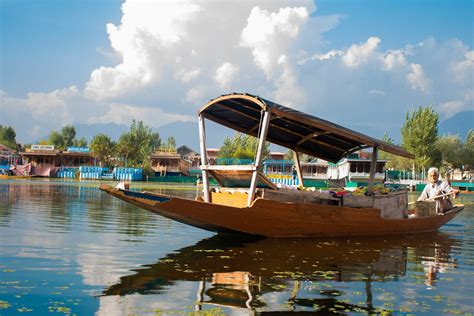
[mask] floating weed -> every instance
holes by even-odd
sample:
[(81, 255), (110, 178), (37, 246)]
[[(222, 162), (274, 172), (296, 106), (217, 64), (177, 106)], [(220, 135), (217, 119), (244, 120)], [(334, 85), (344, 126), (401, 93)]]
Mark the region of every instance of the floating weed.
[(33, 309), (25, 307), (25, 306), (20, 307), (22, 308), (17, 308), (17, 311), (21, 313), (30, 312), (34, 311), (33, 310)]
[(11, 305), (11, 304), (6, 301), (0, 300), (0, 309), (6, 309), (12, 306)]
[(194, 250), (194, 252), (198, 252), (213, 253), (224, 252), (224, 250), (220, 249), (196, 249), (198, 250)]
[(16, 272), (16, 270), (10, 269), (4, 269), (3, 272), (6, 273), (11, 273)]
[(446, 314), (448, 314), (459, 315), (463, 314), (465, 313), (461, 310), (455, 309), (445, 309), (442, 311)]

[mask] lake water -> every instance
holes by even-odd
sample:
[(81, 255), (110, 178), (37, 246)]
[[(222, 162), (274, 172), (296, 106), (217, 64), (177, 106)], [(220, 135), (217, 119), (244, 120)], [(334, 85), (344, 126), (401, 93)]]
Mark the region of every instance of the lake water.
[[(399, 237), (319, 239), (272, 239), (246, 240), (224, 237), (178, 223), (129, 205), (98, 190), (98, 182), (68, 182), (40, 180), (0, 181), (0, 315), (30, 314), (35, 315), (69, 314), (86, 315), (168, 315), (197, 313), (204, 315), (267, 315), (285, 312), (314, 312), (318, 314), (379, 314), (474, 315), (474, 195), (461, 195), (457, 201), (466, 205), (465, 210), (436, 233)], [(182, 196), (195, 196), (195, 188), (172, 187), (154, 190)]]

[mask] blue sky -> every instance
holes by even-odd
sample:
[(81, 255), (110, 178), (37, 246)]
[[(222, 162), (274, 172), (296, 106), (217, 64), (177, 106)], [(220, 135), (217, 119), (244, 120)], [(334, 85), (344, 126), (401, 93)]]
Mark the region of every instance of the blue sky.
[(182, 1), (178, 3), (162, 1), (144, 3), (138, 0), (130, 0), (122, 7), (123, 1), (91, 1), (1, 0), (0, 5), (0, 124), (14, 127), (20, 141), (31, 141), (67, 124), (81, 123), (88, 124), (112, 122), (128, 125), (132, 118), (138, 118), (154, 128), (175, 121), (192, 121), (198, 108), (209, 99), (233, 91), (246, 91), (378, 137), (386, 131), (395, 139), (399, 139), (399, 128), (407, 111), (421, 105), (431, 105), (440, 112), (442, 119), (473, 108), (474, 36), (474, 1), (390, 1), (386, 0), (358, 1), (229, 1)]

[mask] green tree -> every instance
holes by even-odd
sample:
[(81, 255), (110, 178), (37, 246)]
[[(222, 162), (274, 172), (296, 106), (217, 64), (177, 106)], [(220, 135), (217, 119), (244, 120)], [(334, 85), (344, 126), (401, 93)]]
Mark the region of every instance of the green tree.
[[(226, 137), (222, 146), (219, 152), (219, 158), (230, 158), (249, 159), (253, 159), (256, 155), (258, 144), (258, 139), (252, 136), (239, 133), (235, 133), (233, 138)], [(263, 153), (263, 159), (268, 156), (269, 152), (269, 144), (266, 142), (264, 146)]]
[(471, 128), (467, 134), (465, 142), (464, 142), (462, 151), (461, 155), (461, 159), (463, 167), (463, 170), (470, 170), (474, 169), (474, 130), (472, 129)]
[(441, 159), (441, 165), (446, 169), (462, 168), (462, 158), (463, 145), (458, 135), (452, 136), (454, 135), (446, 135), (448, 136), (439, 137), (436, 143), (436, 147)]
[(161, 147), (161, 140), (160, 136), (158, 132), (154, 132), (152, 135), (151, 139), (151, 143), (152, 151), (153, 151)]
[(405, 121), (401, 129), (402, 139), (402, 147), (403, 147), (415, 155), (415, 166), (418, 171), (423, 170), (427, 167), (439, 163), (436, 158), (436, 142), (438, 138), (438, 129), (439, 115), (430, 107), (420, 107), (416, 110), (412, 110), (412, 112), (407, 112)]
[(79, 139), (74, 139), (73, 144), (74, 147), (87, 147), (88, 143), (86, 139), (83, 137)]
[[(382, 151), (380, 151), (378, 155), (378, 158), (382, 160), (387, 160), (386, 169), (403, 170), (411, 168), (412, 164), (412, 160), (410, 159)], [(386, 131), (382, 139), (382, 140), (390, 144), (395, 144), (394, 139), (390, 138), (387, 132)]]
[(110, 138), (111, 137), (101, 133), (94, 136), (91, 141), (90, 147), (93, 156), (99, 160), (101, 166), (105, 165), (106, 166), (110, 166), (112, 156), (114, 152), (115, 144)]
[(174, 137), (173, 136), (169, 136), (171, 137), (168, 137), (167, 142), (165, 147), (167, 148), (165, 149), (172, 150), (176, 149), (176, 142)]
[(15, 150), (17, 147), (16, 137), (16, 133), (12, 127), (0, 125), (0, 144), (2, 144), (13, 150)]
[(75, 138), (76, 134), (76, 131), (73, 125), (67, 125), (62, 128), (61, 133), (62, 136), (64, 141), (64, 145), (65, 147), (69, 147), (73, 146), (73, 142)]
[(52, 131), (49, 136), (48, 139), (48, 143), (55, 146), (55, 149), (59, 150), (63, 150), (64, 148), (65, 143), (62, 134), (56, 131)]
[(129, 132), (122, 133), (119, 139), (117, 146), (117, 153), (125, 159), (126, 165), (141, 165), (148, 157), (152, 151), (152, 142), (153, 134), (150, 128), (141, 121), (135, 122), (137, 121), (133, 120)]

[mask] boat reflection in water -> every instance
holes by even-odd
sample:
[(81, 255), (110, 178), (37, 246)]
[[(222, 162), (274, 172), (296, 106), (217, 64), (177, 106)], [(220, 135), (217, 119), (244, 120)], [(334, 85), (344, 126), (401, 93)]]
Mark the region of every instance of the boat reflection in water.
[[(121, 277), (119, 283), (110, 287), (103, 292), (103, 296), (140, 294), (144, 295), (149, 294), (159, 295), (173, 291), (173, 285), (179, 281), (191, 281), (198, 282), (197, 293), (187, 305), (195, 304), (195, 310), (218, 306), (226, 308), (248, 309), (259, 314), (267, 314), (292, 311), (305, 311), (322, 313), (361, 312), (383, 312), (385, 307), (374, 306), (372, 283), (377, 282), (397, 282), (408, 274), (418, 274), (421, 280), (417, 286), (420, 291), (426, 290), (426, 286), (434, 286), (437, 281), (437, 273), (457, 266), (455, 260), (450, 257), (451, 248), (460, 242), (446, 234), (436, 232), (432, 233), (401, 237), (334, 239), (253, 239), (235, 241), (222, 235), (203, 240), (192, 246), (180, 249), (155, 263), (136, 270), (136, 274)], [(350, 289), (345, 282), (360, 282), (361, 298), (350, 299)], [(269, 305), (266, 299), (276, 297), (268, 294), (279, 294), (277, 307)]]

